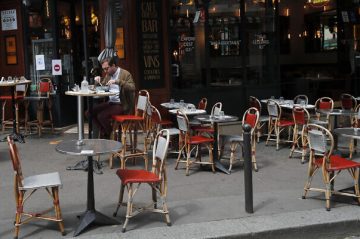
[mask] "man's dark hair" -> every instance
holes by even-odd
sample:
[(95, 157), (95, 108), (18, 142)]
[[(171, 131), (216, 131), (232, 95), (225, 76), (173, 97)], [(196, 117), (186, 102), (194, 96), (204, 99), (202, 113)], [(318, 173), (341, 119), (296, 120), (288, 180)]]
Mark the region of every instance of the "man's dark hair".
[(103, 64), (104, 62), (108, 62), (109, 66), (111, 66), (115, 64), (115, 61), (113, 57), (106, 57), (108, 58), (103, 58), (105, 59), (101, 60), (100, 64)]

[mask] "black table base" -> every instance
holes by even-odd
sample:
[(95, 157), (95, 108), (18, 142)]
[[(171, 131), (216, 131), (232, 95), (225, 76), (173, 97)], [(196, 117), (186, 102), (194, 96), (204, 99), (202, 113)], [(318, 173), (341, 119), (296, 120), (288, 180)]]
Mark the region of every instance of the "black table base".
[[(20, 143), (25, 143), (24, 135), (17, 133), (11, 133), (9, 136), (15, 141), (19, 142)], [(5, 137), (0, 141), (5, 142), (7, 141), (7, 136)]]
[(87, 210), (80, 218), (80, 222), (75, 232), (74, 233), (74, 237), (77, 236), (85, 230), (92, 225), (119, 225), (122, 223), (101, 213), (95, 210)]

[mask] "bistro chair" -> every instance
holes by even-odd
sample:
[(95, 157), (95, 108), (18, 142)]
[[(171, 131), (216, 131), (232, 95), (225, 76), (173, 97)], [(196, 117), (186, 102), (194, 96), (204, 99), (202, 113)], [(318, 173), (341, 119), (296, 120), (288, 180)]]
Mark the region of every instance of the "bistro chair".
[[(14, 98), (15, 100), (15, 113), (16, 127), (16, 131), (19, 132), (19, 120), (20, 122), (19, 113), (19, 107), (21, 102), (23, 102), (27, 92), (28, 86), (28, 84), (21, 84), (15, 86)], [(4, 133), (6, 126), (11, 126), (12, 128), (13, 123), (13, 119), (6, 119), (5, 114), (6, 116), (6, 105), (8, 101), (11, 106), (12, 102), (12, 98), (11, 93), (10, 91), (9, 94), (0, 95), (0, 101), (2, 101), (2, 121), (1, 119), (2, 125), (2, 130)]]
[[(353, 120), (352, 127), (355, 128), (360, 128), (360, 104), (356, 106), (355, 111), (358, 114), (354, 115)], [(355, 142), (357, 142), (353, 139), (350, 140), (349, 149), (349, 159), (352, 159), (353, 153), (356, 152), (356, 146)]]
[[(211, 165), (213, 173), (215, 171), (212, 152), (214, 139), (210, 137), (207, 137), (202, 135), (198, 135), (192, 136), (190, 130), (189, 121), (186, 115), (181, 110), (177, 110), (177, 118), (178, 126), (180, 131), (179, 144), (180, 149), (178, 155), (175, 168), (177, 171), (179, 163), (185, 163), (186, 167), (186, 174), (188, 177), (190, 167), (193, 164), (207, 165)], [(201, 145), (205, 145), (209, 152), (209, 161), (201, 161)], [(194, 160), (191, 159), (191, 155), (195, 149), (196, 151), (196, 159)]]
[(295, 95), (293, 102), (294, 100), (294, 104), (301, 104), (303, 101), (306, 106), (308, 103), (308, 97), (305, 95), (297, 95), (296, 97)]
[[(259, 111), (254, 107), (250, 107), (252, 108), (247, 109), (244, 114), (242, 120), (242, 125), (247, 124), (251, 125), (251, 154), (253, 167), (254, 171), (258, 171), (255, 154), (256, 150), (256, 126), (258, 125), (259, 115)], [(229, 170), (231, 173), (232, 167), (236, 159), (235, 154), (236, 151), (238, 146), (242, 146), (243, 144), (243, 135), (223, 135), (219, 136), (221, 137), (223, 143), (221, 147), (223, 151), (225, 144), (229, 143), (230, 147), (230, 161)]]
[[(203, 134), (207, 136), (213, 137), (214, 129), (212, 124), (203, 124), (201, 125), (192, 127), (192, 131), (193, 129), (198, 135)], [(211, 116), (215, 116), (219, 115), (219, 113), (222, 109), (222, 103), (220, 102), (218, 102), (214, 104), (211, 111)]]
[[(121, 163), (121, 168), (124, 169), (126, 164), (126, 161), (130, 158), (140, 157), (144, 158), (145, 164), (146, 169), (148, 165), (147, 150), (147, 146), (148, 148), (146, 136), (144, 142), (144, 149), (137, 149), (137, 130), (141, 129), (145, 134), (147, 130), (147, 108), (150, 104), (150, 97), (148, 91), (144, 90), (140, 90), (138, 94), (137, 102), (135, 105), (135, 115), (112, 115), (113, 123), (113, 139), (116, 139), (116, 131), (121, 132), (121, 141), (123, 146), (120, 152), (112, 154), (109, 159), (110, 168), (112, 168), (112, 162), (114, 156), (119, 156)], [(130, 141), (130, 145), (127, 145), (127, 134)]]
[[(116, 173), (121, 180), (119, 200), (115, 211), (113, 215), (116, 216), (119, 208), (123, 205), (123, 197), (125, 188), (127, 189), (128, 195), (127, 208), (126, 215), (126, 219), (123, 225), (122, 232), (125, 232), (128, 223), (131, 218), (144, 211), (149, 211), (163, 214), (165, 217), (167, 225), (171, 227), (171, 223), (168, 208), (166, 203), (167, 187), (167, 180), (166, 165), (167, 151), (169, 142), (170, 134), (167, 129), (163, 129), (156, 135), (152, 152), (153, 156), (152, 167), (152, 171), (142, 170), (118, 169)], [(152, 202), (148, 205), (144, 207), (139, 207), (134, 204), (134, 197), (141, 184), (147, 184), (151, 187), (152, 193)], [(162, 208), (157, 208), (157, 198), (160, 197)]]
[(311, 119), (310, 123), (315, 124), (317, 124), (325, 127), (329, 129), (331, 129), (330, 119), (330, 115), (328, 114), (319, 112), (320, 110), (329, 111), (333, 110), (334, 104), (334, 102), (332, 98), (328, 97), (322, 97), (318, 99), (317, 99), (315, 103), (315, 108), (316, 114), (315, 119)]
[[(61, 234), (65, 236), (65, 233), (59, 201), (59, 189), (62, 185), (59, 173), (57, 172), (36, 175), (25, 177), (23, 176), (22, 171), (21, 163), (17, 147), (12, 138), (8, 135), (7, 139), (11, 159), (14, 171), (14, 188), (16, 205), (15, 228), (15, 234), (14, 238), (18, 238), (20, 226), (25, 224), (35, 219), (41, 219), (51, 221), (58, 222)], [(53, 202), (53, 207), (54, 207), (41, 212), (31, 212), (25, 211), (25, 203), (28, 202), (31, 196), (40, 189), (45, 189)], [(54, 208), (55, 215), (51, 215), (47, 214)]]
[[(51, 131), (54, 132), (53, 122), (52, 109), (52, 100), (50, 94), (53, 90), (53, 86), (50, 78), (43, 78), (38, 82), (37, 89), (37, 95), (33, 96), (25, 97), (25, 131), (30, 133), (32, 125), (33, 126), (37, 127), (38, 133), (41, 137), (42, 133), (43, 126), (47, 125), (51, 125)], [(29, 121), (29, 104), (31, 100), (37, 101), (37, 115), (36, 120)], [(44, 112), (45, 102), (47, 105), (48, 111), (48, 115), (49, 119), (44, 121)]]
[(260, 138), (260, 137), (262, 134), (263, 129), (266, 125), (268, 123), (269, 117), (268, 115), (262, 115), (262, 107), (261, 103), (258, 98), (254, 97), (255, 96), (250, 96), (249, 99), (249, 105), (250, 107), (254, 107), (258, 110), (260, 115), (259, 118), (256, 128), (255, 134), (256, 138), (256, 141), (259, 142)]
[[(340, 95), (341, 106), (342, 110), (348, 110), (353, 111), (356, 109), (357, 103), (355, 97), (349, 94), (344, 93)], [(343, 122), (344, 126), (348, 126), (353, 124), (353, 117), (351, 116), (342, 116), (341, 118), (346, 121)]]
[[(198, 106), (197, 108), (201, 110), (206, 110), (207, 106), (207, 98), (203, 98), (199, 101)], [(194, 125), (198, 126), (202, 124), (201, 123), (199, 120), (195, 119), (191, 119), (190, 121), (190, 125), (192, 126), (196, 126)]]
[(159, 111), (155, 106), (151, 105), (148, 108), (147, 113), (148, 111), (150, 121), (149, 125), (149, 129), (147, 135), (148, 141), (148, 145), (151, 145), (155, 138), (158, 133), (163, 129), (168, 129), (165, 133), (169, 132), (170, 135), (170, 143), (174, 142), (171, 139), (174, 136), (179, 136), (179, 132), (180, 132), (178, 128), (164, 128), (169, 125), (167, 124), (162, 124), (163, 120), (161, 115)]
[(306, 127), (309, 122), (310, 118), (310, 114), (309, 113), (306, 109), (302, 107), (294, 106), (292, 112), (294, 122), (293, 133), (293, 139), (292, 146), (290, 150), (290, 153), (289, 158), (291, 158), (292, 157), (294, 152), (296, 153), (300, 153), (301, 155), (301, 163), (305, 163), (305, 159), (307, 146), (307, 140)]
[(290, 137), (291, 133), (291, 129), (294, 125), (294, 121), (288, 119), (283, 117), (282, 114), (282, 110), (279, 104), (275, 101), (270, 99), (267, 103), (267, 107), (269, 115), (268, 130), (268, 136), (266, 141), (266, 145), (268, 145), (268, 141), (272, 140), (276, 142), (276, 150), (279, 150), (280, 136), (280, 134), (284, 131), (282, 130), (288, 129), (288, 138), (287, 140), (283, 140), (283, 142), (286, 142), (291, 143)]
[[(303, 197), (301, 198), (305, 199), (309, 191), (323, 192), (325, 194), (326, 204), (326, 209), (330, 211), (330, 199), (333, 194), (336, 194), (346, 196), (355, 197), (359, 205), (360, 203), (360, 196), (358, 184), (360, 163), (346, 159), (338, 155), (333, 155), (334, 141), (333, 136), (329, 130), (322, 126), (313, 124), (308, 124), (307, 128), (310, 151), (310, 155), (307, 180), (305, 184)], [(342, 171), (347, 171), (353, 180), (355, 192), (349, 192), (339, 191), (334, 189), (335, 180)], [(317, 188), (311, 187), (312, 178), (319, 169), (322, 173), (322, 179), (324, 183), (324, 188)]]

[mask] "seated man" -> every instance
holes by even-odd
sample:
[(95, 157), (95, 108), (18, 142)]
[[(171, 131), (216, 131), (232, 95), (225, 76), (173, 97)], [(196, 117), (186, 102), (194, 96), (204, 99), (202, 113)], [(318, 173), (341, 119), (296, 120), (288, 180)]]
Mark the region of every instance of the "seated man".
[(109, 101), (95, 105), (93, 108), (93, 112), (92, 116), (94, 122), (100, 131), (100, 133), (102, 138), (109, 138), (112, 130), (111, 125), (111, 115), (127, 114), (131, 113), (134, 107), (135, 88), (135, 84), (131, 75), (128, 71), (117, 66), (116, 66), (113, 58), (106, 58), (100, 62), (103, 70), (107, 74), (102, 80), (100, 76), (95, 76), (95, 85), (109, 86), (109, 91), (117, 94), (109, 97)]

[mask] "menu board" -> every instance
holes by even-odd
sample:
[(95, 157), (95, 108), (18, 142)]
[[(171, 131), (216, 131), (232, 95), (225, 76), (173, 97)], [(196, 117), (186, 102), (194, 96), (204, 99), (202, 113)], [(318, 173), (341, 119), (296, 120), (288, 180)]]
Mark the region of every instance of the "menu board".
[(138, 0), (136, 5), (138, 20), (137, 24), (138, 34), (138, 46), (139, 58), (140, 88), (145, 88), (149, 89), (154, 88), (160, 88), (164, 87), (164, 80), (163, 67), (164, 61), (163, 57), (162, 30), (162, 21), (161, 0)]

